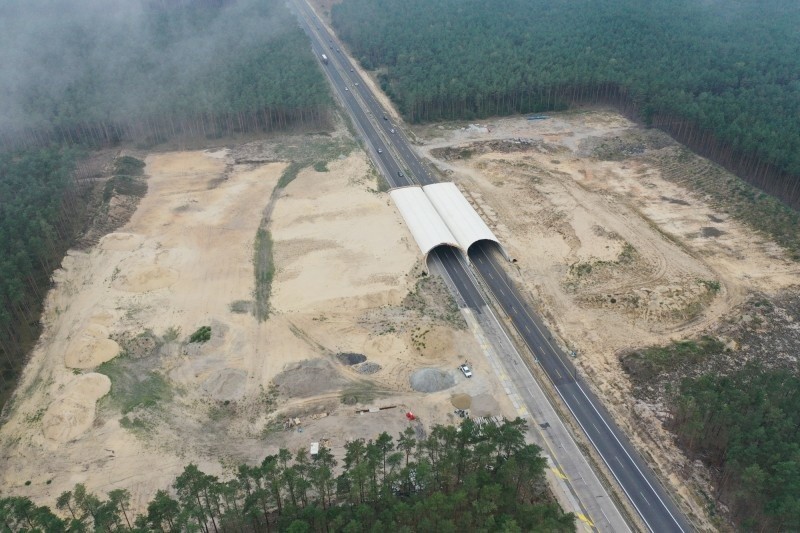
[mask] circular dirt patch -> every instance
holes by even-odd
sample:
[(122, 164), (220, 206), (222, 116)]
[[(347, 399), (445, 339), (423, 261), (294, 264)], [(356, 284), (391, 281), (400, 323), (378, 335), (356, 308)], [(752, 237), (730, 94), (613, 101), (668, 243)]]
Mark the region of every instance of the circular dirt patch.
[(108, 332), (105, 327), (94, 324), (88, 327), (68, 345), (64, 360), (66, 366), (70, 368), (86, 369), (93, 368), (116, 357), (120, 350), (120, 346), (113, 340), (107, 338)]
[(362, 363), (366, 361), (366, 356), (362, 354), (346, 352), (336, 354), (336, 357), (339, 363), (350, 366)]
[(435, 392), (447, 389), (455, 385), (455, 380), (453, 375), (439, 369), (433, 368), (424, 368), (413, 373), (410, 378), (410, 385), (415, 391), (428, 393)]
[(469, 409), (472, 403), (472, 399), (470, 395), (466, 394), (456, 394), (451, 397), (451, 401), (452, 405), (458, 409)]

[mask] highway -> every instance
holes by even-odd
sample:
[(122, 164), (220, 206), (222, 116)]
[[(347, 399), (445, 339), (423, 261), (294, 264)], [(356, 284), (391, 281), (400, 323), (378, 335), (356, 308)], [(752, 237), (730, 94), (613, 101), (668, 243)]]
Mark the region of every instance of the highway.
[[(486, 313), (490, 304), (475, 279), (476, 273), (502, 309), (511, 324), (550, 380), (564, 404), (569, 410), (649, 530), (659, 532), (693, 530), (653, 473), (596, 397), (577, 374), (573, 364), (557, 345), (504, 270), (505, 263), (494, 244), (478, 242), (469, 249), (472, 271), (461, 254), (450, 248), (440, 247), (431, 252), (429, 261), (438, 262), (456, 287), (464, 305), (477, 314)], [(298, 12), (302, 27), (310, 36), (313, 49), (319, 58), (324, 53), (329, 59), (325, 70), (371, 153), (392, 187), (436, 183), (431, 169), (416, 156), (402, 130), (391, 121), (348, 58), (340, 51), (341, 45), (303, 0), (292, 2)]]

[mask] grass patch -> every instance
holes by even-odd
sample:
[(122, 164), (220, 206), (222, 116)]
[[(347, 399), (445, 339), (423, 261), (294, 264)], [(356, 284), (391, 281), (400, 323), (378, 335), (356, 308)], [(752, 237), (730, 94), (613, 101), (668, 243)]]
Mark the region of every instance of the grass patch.
[(638, 380), (647, 381), (662, 373), (675, 370), (687, 364), (691, 365), (701, 362), (710, 356), (722, 353), (725, 349), (725, 345), (717, 339), (709, 336), (704, 336), (696, 340), (677, 341), (667, 346), (653, 346), (634, 351), (622, 357), (622, 366), (630, 375)]
[(246, 314), (252, 312), (254, 307), (252, 301), (248, 300), (237, 300), (229, 303), (229, 309), (232, 313), (241, 314)]
[(254, 258), (255, 276), (256, 280), (254, 314), (259, 321), (264, 321), (268, 316), (270, 311), (269, 300), (271, 293), (271, 285), (274, 275), (273, 250), (273, 244), (270, 232), (262, 228), (257, 231), (254, 250)]
[(164, 333), (162, 337), (163, 342), (168, 343), (176, 341), (180, 335), (180, 327), (174, 326), (170, 326)]
[(307, 165), (303, 163), (297, 162), (291, 162), (284, 170), (278, 182), (277, 187), (278, 189), (284, 188), (290, 184), (297, 176), (302, 169)]
[(327, 162), (323, 161), (318, 161), (313, 164), (313, 166), (314, 170), (318, 172), (328, 172), (329, 170), (327, 166)]
[(111, 389), (109, 394), (101, 400), (101, 406), (117, 410), (124, 415), (140, 409), (151, 409), (157, 407), (160, 403), (170, 401), (173, 396), (173, 392), (168, 382), (160, 373), (153, 371), (149, 368), (152, 364), (151, 358), (135, 359), (123, 354), (99, 366), (97, 372), (108, 376), (111, 381)]

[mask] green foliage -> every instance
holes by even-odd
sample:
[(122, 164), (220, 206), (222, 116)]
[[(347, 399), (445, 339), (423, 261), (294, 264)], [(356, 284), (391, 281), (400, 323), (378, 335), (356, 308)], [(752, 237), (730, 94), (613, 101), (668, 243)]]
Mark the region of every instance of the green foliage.
[(211, 326), (202, 326), (191, 334), (189, 338), (189, 343), (205, 343), (211, 339)]
[[(746, 174), (758, 187), (766, 186), (765, 175), (778, 181), (770, 190), (794, 205), (800, 205), (800, 127), (799, 46), (800, 4), (790, 0), (743, 0), (736, 2), (609, 0), (550, 2), (543, 0), (510, 0), (498, 3), (472, 0), (345, 0), (330, 9), (334, 27), (367, 69), (386, 68), (379, 77), (382, 88), (397, 102), (402, 113), (411, 121), (472, 118), (564, 108), (576, 102), (614, 102), (669, 131), (717, 162)], [(766, 165), (775, 165), (777, 172), (767, 172)]]
[(667, 346), (654, 346), (634, 351), (622, 357), (622, 364), (626, 371), (638, 380), (647, 381), (662, 373), (671, 371), (683, 366), (697, 363), (712, 355), (722, 353), (725, 349), (725, 344), (713, 337), (705, 336), (697, 340), (676, 341)]
[(10, 394), (23, 363), (25, 353), (38, 335), (38, 317), (42, 299), (49, 286), (49, 275), (60, 263), (64, 253), (83, 222), (83, 202), (75, 188), (71, 176), (76, 155), (75, 151), (52, 148), (44, 150), (0, 154), (0, 408)]
[(320, 172), (328, 172), (329, 168), (328, 170), (327, 163), (324, 161), (318, 161), (313, 164), (313, 167), (315, 171)]
[(798, 501), (800, 482), (800, 379), (787, 371), (769, 370), (751, 364), (729, 376), (710, 374), (684, 380), (673, 403), (673, 426), (682, 444), (693, 454), (702, 458), (718, 473), (719, 499), (728, 505), (737, 524), (744, 530), (777, 531), (795, 531), (800, 529), (800, 507)]
[(270, 307), (269, 300), (271, 293), (271, 284), (274, 276), (273, 245), (270, 232), (262, 228), (257, 231), (255, 242), (254, 251), (254, 262), (256, 283), (255, 292), (255, 300), (254, 313), (258, 320), (263, 321), (269, 316)]
[(101, 401), (101, 407), (110, 408), (126, 414), (142, 409), (151, 409), (163, 402), (167, 402), (172, 399), (173, 393), (168, 381), (159, 373), (151, 369), (152, 364), (149, 358), (138, 359), (122, 354), (99, 366), (96, 371), (107, 376), (111, 379), (111, 390), (108, 396)]
[[(429, 436), (418, 441), (413, 428), (409, 427), (395, 439), (384, 432), (372, 440), (357, 439), (346, 444), (342, 469), (328, 448), (321, 447), (318, 455), (311, 459), (305, 449), (293, 454), (285, 449), (266, 457), (258, 466), (240, 465), (227, 482), (201, 471), (195, 464), (188, 465), (172, 485), (173, 493), (161, 489), (133, 523), (136, 531), (190, 531), (212, 529), (223, 531), (536, 531), (562, 532), (575, 531), (574, 515), (564, 513), (549, 495), (544, 473), (547, 465), (537, 446), (524, 444), (525, 421), (517, 420), (479, 426), (466, 419), (460, 427), (434, 426)], [(125, 491), (112, 491), (106, 501), (88, 492), (82, 484), (58, 497), (56, 507), (71, 518), (71, 530), (120, 530), (133, 519), (128, 514), (130, 495)], [(45, 531), (65, 531), (67, 526), (46, 508), (37, 508), (25, 498), (4, 498), (0, 500), (0, 519), (27, 527), (52, 519), (52, 526)]]
[(280, 188), (284, 188), (296, 178), (299, 172), (307, 165), (301, 162), (292, 162), (285, 168), (278, 182), (277, 187)]
[(142, 175), (145, 166), (145, 162), (134, 157), (125, 155), (115, 159), (114, 164), (114, 174), (119, 175), (134, 176), (138, 176)]
[(108, 202), (115, 194), (141, 198), (147, 193), (147, 184), (143, 180), (127, 175), (116, 175), (107, 181), (103, 193), (104, 202)]

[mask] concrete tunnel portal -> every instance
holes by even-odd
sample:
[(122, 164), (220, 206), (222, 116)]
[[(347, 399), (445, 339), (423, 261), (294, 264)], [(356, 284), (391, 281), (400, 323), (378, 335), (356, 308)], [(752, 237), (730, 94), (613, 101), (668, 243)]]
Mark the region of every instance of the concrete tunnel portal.
[(411, 186), (392, 189), (389, 194), (401, 214), (422, 254), (426, 270), (429, 256), (436, 249), (442, 247), (452, 248), (459, 252), (470, 263), (470, 252), (484, 246), (495, 246), (506, 259), (510, 258), (495, 235), (453, 182), (447, 182), (422, 186)]

